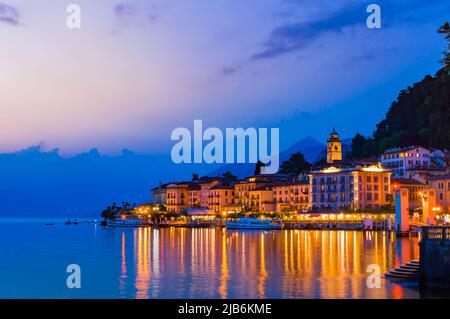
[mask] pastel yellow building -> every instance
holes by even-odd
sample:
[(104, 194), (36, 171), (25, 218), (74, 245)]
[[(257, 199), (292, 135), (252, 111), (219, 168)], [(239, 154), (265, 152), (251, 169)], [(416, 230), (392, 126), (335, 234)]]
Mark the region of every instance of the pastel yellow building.
[(276, 209), (273, 193), (272, 186), (270, 185), (264, 185), (255, 188), (249, 191), (249, 207), (250, 211), (255, 212), (274, 212)]
[(272, 185), (286, 180), (286, 175), (258, 175), (249, 177), (244, 180), (239, 182), (235, 184), (235, 204), (250, 208), (250, 203), (249, 192), (254, 189), (261, 186), (268, 185)]

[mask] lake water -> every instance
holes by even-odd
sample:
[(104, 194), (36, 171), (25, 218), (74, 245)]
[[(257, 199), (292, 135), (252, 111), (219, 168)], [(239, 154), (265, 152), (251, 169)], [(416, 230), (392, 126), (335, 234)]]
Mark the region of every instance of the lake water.
[[(223, 229), (139, 228), (108, 228), (93, 224), (65, 225), (59, 220), (52, 226), (44, 226), (47, 221), (37, 220), (16, 221), (18, 220), (0, 220), (0, 298), (419, 298), (419, 293), (415, 284), (396, 284), (382, 279), (381, 288), (369, 289), (367, 285), (367, 267), (371, 264), (379, 265), (383, 273), (411, 259), (418, 259), (419, 254), (418, 239), (399, 239), (384, 232), (291, 230), (273, 231), (232, 231)], [(69, 264), (78, 264), (81, 268), (81, 289), (68, 289), (66, 283), (68, 275), (66, 268)]]

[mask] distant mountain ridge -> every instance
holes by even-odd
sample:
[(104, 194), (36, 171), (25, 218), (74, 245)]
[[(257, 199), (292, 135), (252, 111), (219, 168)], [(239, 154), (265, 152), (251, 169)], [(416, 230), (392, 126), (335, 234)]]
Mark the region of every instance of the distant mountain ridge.
[(170, 155), (138, 155), (128, 150), (124, 150), (121, 155), (113, 156), (103, 155), (96, 149), (67, 158), (62, 157), (57, 149), (43, 152), (40, 146), (33, 146), (14, 153), (0, 154), (0, 197), (2, 201), (0, 208), (0, 217), (76, 217), (99, 216), (102, 209), (113, 202), (126, 201), (140, 203), (151, 201), (150, 189), (160, 182), (168, 182), (191, 178), (192, 173), (206, 174), (211, 168), (210, 166), (194, 164), (177, 165), (172, 162)]
[[(68, 158), (62, 157), (57, 148), (49, 151), (43, 151), (41, 146), (32, 146), (14, 153), (0, 154), (0, 194), (2, 201), (0, 208), (0, 217), (89, 217), (98, 216), (102, 209), (114, 202), (119, 203), (123, 201), (142, 203), (151, 201), (151, 189), (158, 184), (191, 179), (194, 172), (200, 175), (219, 176), (227, 170), (241, 178), (253, 175), (255, 164), (212, 164), (174, 164), (169, 154), (161, 155), (139, 155), (130, 150), (123, 150), (121, 154), (115, 156), (103, 155), (95, 148)], [(296, 152), (302, 152), (308, 161), (315, 162), (325, 153), (325, 145), (310, 137), (306, 137), (280, 153), (280, 164)]]
[[(301, 152), (309, 163), (313, 164), (321, 160), (326, 157), (326, 145), (309, 136), (307, 136), (280, 153), (280, 164), (289, 158), (293, 153)], [(210, 176), (219, 176), (225, 172), (229, 171), (240, 178), (243, 178), (254, 174), (255, 164), (226, 164), (208, 174)], [(351, 150), (351, 146), (350, 146), (352, 139), (344, 139), (342, 142), (343, 155), (344, 155)]]

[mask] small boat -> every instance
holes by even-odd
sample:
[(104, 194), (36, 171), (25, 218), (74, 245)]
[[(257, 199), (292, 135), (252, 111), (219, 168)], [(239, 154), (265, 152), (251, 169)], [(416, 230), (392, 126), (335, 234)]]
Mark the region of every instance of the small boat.
[(144, 227), (149, 225), (148, 220), (144, 219), (136, 218), (118, 218), (120, 219), (108, 220), (107, 221), (107, 226), (114, 227)]
[(283, 223), (278, 220), (263, 219), (253, 218), (241, 218), (237, 221), (226, 221), (226, 229), (251, 229), (272, 230), (277, 230), (283, 228)]
[(48, 226), (53, 226), (56, 224), (50, 223), (46, 223), (43, 225)]

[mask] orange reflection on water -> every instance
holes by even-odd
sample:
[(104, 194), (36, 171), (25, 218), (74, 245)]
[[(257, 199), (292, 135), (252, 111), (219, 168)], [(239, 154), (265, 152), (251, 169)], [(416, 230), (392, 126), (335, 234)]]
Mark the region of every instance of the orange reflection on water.
[(149, 237), (150, 228), (139, 228), (137, 231), (138, 236), (137, 241), (137, 245), (136, 252), (137, 250), (136, 273), (135, 285), (136, 287), (136, 299), (148, 299), (149, 295), (148, 296), (150, 276), (149, 247), (150, 235)]
[(258, 298), (264, 298), (266, 297), (265, 290), (265, 284), (267, 276), (266, 265), (265, 256), (264, 235), (264, 233), (261, 233), (260, 238), (260, 270), (258, 280)]
[[(144, 228), (134, 230), (135, 298), (163, 297), (182, 298), (376, 298), (405, 298), (405, 291), (401, 286), (389, 284), (383, 280), (383, 289), (369, 289), (366, 284), (367, 276), (367, 267), (372, 264), (379, 264), (382, 274), (404, 262), (418, 258), (419, 248), (417, 239), (398, 239), (386, 232), (332, 231), (305, 230), (261, 231), (228, 231), (224, 229), (161, 229)], [(129, 265), (131, 260), (126, 260), (125, 234), (122, 233), (120, 290), (126, 289), (125, 284), (130, 278)]]
[(126, 281), (127, 277), (126, 254), (126, 247), (125, 234), (126, 233), (122, 232), (121, 245), (121, 272), (119, 284), (119, 291), (121, 296), (125, 296), (126, 295), (125, 290)]
[(222, 257), (221, 268), (221, 274), (220, 279), (219, 294), (221, 299), (228, 299), (228, 280), (229, 276), (228, 271), (227, 247), (226, 232), (224, 229), (221, 236), (223, 238), (221, 239), (222, 245), (222, 254), (221, 259)]

